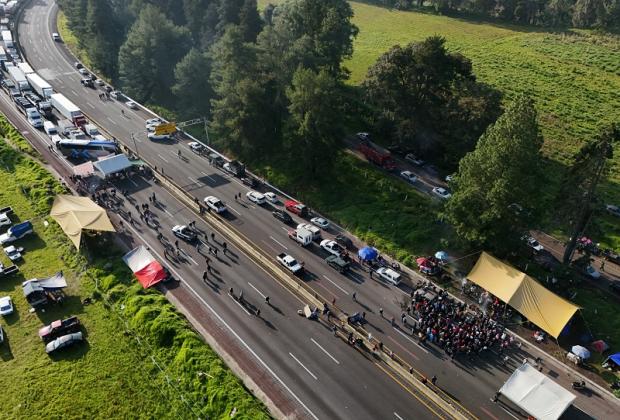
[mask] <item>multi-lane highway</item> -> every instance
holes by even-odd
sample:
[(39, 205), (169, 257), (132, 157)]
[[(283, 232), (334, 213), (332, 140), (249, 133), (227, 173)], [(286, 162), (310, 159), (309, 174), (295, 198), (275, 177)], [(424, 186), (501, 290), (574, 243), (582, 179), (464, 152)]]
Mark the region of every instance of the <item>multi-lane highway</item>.
[[(131, 148), (152, 165), (165, 169), (165, 174), (188, 193), (201, 200), (208, 195), (214, 195), (225, 201), (229, 209), (228, 222), (270, 256), (285, 251), (304, 262), (307, 270), (304, 280), (326, 303), (335, 300), (337, 306), (346, 312), (366, 312), (367, 330), (396, 352), (400, 358), (428, 376), (436, 375), (441, 388), (477, 416), (485, 418), (505, 418), (508, 414), (503, 406), (493, 403), (489, 399), (524, 357), (539, 357), (523, 350), (510, 361), (508, 367), (501, 366), (493, 355), (477, 362), (451, 361), (436, 349), (421, 346), (411, 338), (406, 329), (391, 325), (388, 319), (393, 316), (400, 320), (400, 304), (420, 279), (413, 273), (406, 274), (402, 286), (395, 287), (370, 278), (367, 272), (357, 265), (349, 276), (342, 276), (324, 263), (325, 254), (316, 244), (308, 250), (297, 246), (286, 237), (288, 227), (271, 216), (270, 206), (256, 206), (245, 199), (247, 188), (237, 179), (210, 165), (206, 159), (191, 152), (185, 141), (170, 143), (151, 142), (145, 136), (144, 120), (153, 116), (141, 110), (131, 111), (121, 102), (99, 100), (99, 92), (82, 86), (71, 56), (62, 45), (52, 40), (51, 33), (55, 31), (56, 5), (50, 0), (40, 0), (27, 6), (19, 26), (19, 41), (29, 63), (57, 90), (74, 102), (98, 125)], [(240, 342), (244, 350), (262, 365), (300, 410), (291, 415), (324, 418), (421, 418), (438, 416), (434, 409), (421, 403), (402, 381), (398, 381), (338, 339), (319, 323), (310, 322), (297, 315), (301, 302), (245, 257), (241, 250), (233, 249), (230, 256), (219, 255), (212, 265), (219, 272), (204, 283), (201, 275), (206, 269), (204, 252), (182, 244), (185, 258), (172, 258), (169, 263), (183, 283), (212, 312), (212, 317)], [(137, 185), (128, 184), (132, 199), (145, 203), (153, 188), (165, 207), (155, 210), (163, 232), (172, 240), (170, 227), (196, 219), (198, 227), (206, 232), (213, 231), (183, 205), (158, 186), (142, 182)], [(126, 225), (128, 240), (144, 240), (163, 259), (163, 244), (157, 241), (154, 230), (142, 225), (133, 228)], [(595, 405), (612, 414), (616, 407), (606, 408), (599, 400), (581, 398), (576, 403), (587, 411)], [(236, 293), (242, 289), (250, 310), (228, 295), (231, 286)], [(251, 309), (253, 305), (262, 310), (259, 318)], [(263, 303), (267, 294), (271, 299), (272, 306)], [(333, 237), (334, 230), (323, 237)], [(383, 316), (378, 313), (379, 307), (384, 309)], [(240, 192), (242, 199), (234, 199)]]

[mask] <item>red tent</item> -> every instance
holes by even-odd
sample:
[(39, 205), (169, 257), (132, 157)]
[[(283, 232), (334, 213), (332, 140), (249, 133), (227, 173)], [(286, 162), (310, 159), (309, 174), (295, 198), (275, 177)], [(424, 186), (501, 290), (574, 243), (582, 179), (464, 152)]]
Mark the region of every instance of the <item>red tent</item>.
[(145, 288), (150, 287), (162, 281), (167, 277), (167, 273), (162, 266), (145, 247), (141, 245), (127, 253), (123, 258), (125, 262), (129, 267), (137, 278), (141, 285)]

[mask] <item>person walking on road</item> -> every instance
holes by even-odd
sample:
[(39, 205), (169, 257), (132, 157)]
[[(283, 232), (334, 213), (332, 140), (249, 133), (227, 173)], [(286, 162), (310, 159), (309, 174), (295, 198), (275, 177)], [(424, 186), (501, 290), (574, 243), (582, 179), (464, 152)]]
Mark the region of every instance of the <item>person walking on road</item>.
[(266, 304), (270, 305), (268, 304), (270, 304), (270, 300), (269, 296), (265, 296), (265, 300)]
[(211, 239), (214, 243), (215, 241), (215, 234), (213, 233), (211, 233)]
[(212, 268), (209, 261), (207, 261), (207, 270), (210, 274), (212, 270)]
[(204, 271), (203, 274), (202, 278), (204, 283), (205, 282), (206, 282), (208, 277), (207, 275), (207, 271)]
[(355, 302), (357, 301), (356, 298), (356, 292), (353, 292), (352, 296), (352, 300)]
[(227, 250), (227, 246), (226, 242), (223, 242), (222, 246), (223, 248), (223, 253), (226, 254)]
[(383, 308), (379, 308), (379, 312), (381, 317), (383, 318)]
[(256, 312), (256, 316), (259, 317), (260, 317), (260, 311), (261, 313), (260, 309), (257, 308)]
[(176, 249), (178, 250), (179, 248), (179, 241), (177, 240), (176, 239), (174, 244)]
[(431, 383), (434, 385), (436, 385), (437, 379), (437, 378), (434, 374), (431, 379)]
[(602, 259), (600, 265), (600, 271), (603, 272), (605, 271), (605, 259)]

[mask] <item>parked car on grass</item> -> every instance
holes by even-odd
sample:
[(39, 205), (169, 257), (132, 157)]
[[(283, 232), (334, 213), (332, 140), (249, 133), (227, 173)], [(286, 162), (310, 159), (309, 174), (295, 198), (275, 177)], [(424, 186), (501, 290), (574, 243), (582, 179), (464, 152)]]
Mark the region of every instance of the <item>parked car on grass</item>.
[(41, 328), (38, 333), (39, 337), (46, 343), (55, 339), (61, 336), (79, 331), (80, 327), (80, 322), (76, 316), (71, 317), (63, 320), (57, 320)]
[(14, 309), (11, 298), (10, 296), (5, 296), (0, 298), (0, 315), (5, 316), (9, 315), (13, 313)]
[(64, 335), (50, 342), (46, 346), (46, 353), (52, 353), (60, 349), (65, 348), (72, 345), (82, 341), (83, 340), (83, 336), (81, 331), (65, 335)]
[(16, 247), (12, 245), (11, 246), (5, 247), (4, 250), (5, 253), (11, 261), (16, 261), (21, 259), (22, 257), (23, 248), (21, 247)]

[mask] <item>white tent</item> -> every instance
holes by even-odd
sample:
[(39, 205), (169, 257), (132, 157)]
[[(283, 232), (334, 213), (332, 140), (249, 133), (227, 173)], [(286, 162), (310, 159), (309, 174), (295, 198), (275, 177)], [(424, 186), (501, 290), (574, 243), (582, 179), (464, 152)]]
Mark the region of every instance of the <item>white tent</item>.
[(502, 387), (499, 392), (508, 399), (532, 416), (539, 420), (553, 420), (558, 419), (571, 404), (575, 400), (576, 396), (556, 383), (533, 367), (526, 363), (515, 370), (515, 371)]
[(119, 154), (101, 159), (93, 163), (94, 168), (104, 177), (121, 171), (132, 166), (132, 163), (128, 160), (127, 156), (123, 154)]

